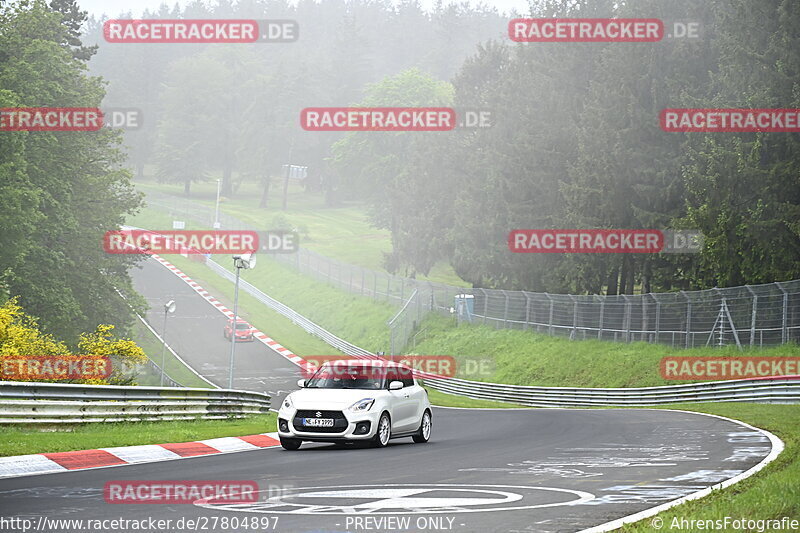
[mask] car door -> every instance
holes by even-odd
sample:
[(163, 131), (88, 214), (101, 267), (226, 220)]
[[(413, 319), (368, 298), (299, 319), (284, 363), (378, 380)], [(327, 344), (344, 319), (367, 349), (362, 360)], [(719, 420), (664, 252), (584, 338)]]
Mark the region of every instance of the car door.
[[(415, 423), (414, 417), (416, 413), (415, 401), (411, 396), (411, 392), (410, 388), (404, 387), (402, 389), (390, 391), (392, 406), (392, 429), (393, 433), (404, 433), (412, 430)], [(387, 375), (386, 388), (393, 381), (403, 381), (394, 367), (387, 370)]]
[(414, 419), (413, 429), (418, 429), (421, 422), (423, 413), (427, 405), (427, 394), (424, 388), (416, 382), (413, 377), (408, 377), (403, 380), (405, 385), (403, 390), (408, 390), (409, 394), (409, 398), (413, 401), (414, 406), (414, 410), (413, 421)]

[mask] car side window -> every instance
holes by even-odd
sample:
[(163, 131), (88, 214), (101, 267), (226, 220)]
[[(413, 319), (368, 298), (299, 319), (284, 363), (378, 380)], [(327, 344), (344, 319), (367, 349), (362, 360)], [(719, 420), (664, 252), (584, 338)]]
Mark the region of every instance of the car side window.
[(388, 389), (392, 381), (400, 381), (399, 377), (395, 368), (388, 368), (386, 371), (386, 388)]
[(404, 376), (401, 380), (403, 383), (404, 387), (410, 387), (414, 385), (414, 378), (411, 376)]

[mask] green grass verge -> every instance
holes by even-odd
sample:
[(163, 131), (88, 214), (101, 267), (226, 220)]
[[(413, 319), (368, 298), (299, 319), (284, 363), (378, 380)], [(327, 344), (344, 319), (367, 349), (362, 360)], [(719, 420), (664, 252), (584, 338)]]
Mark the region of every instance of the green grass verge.
[[(221, 198), (220, 211), (260, 229), (274, 229), (275, 220), (284, 220), (303, 231), (302, 246), (328, 257), (370, 269), (385, 272), (383, 264), (384, 255), (392, 251), (391, 236), (388, 230), (372, 227), (363, 203), (349, 202), (337, 207), (326, 207), (323, 194), (305, 191), (299, 184), (290, 183), (287, 210), (282, 210), (282, 185), (272, 188), (268, 209), (260, 208), (261, 186), (254, 183), (243, 183), (233, 198)], [(439, 263), (434, 266), (428, 276), (417, 275), (421, 279), (461, 286), (468, 286), (447, 263)], [(216, 198), (216, 182), (194, 183), (190, 200), (214, 209)], [(183, 196), (183, 185), (156, 183), (152, 181), (136, 181), (138, 190)], [(170, 219), (167, 228), (172, 228)]]
[[(743, 354), (735, 346), (682, 349), (642, 342), (626, 343), (592, 340), (571, 341), (529, 331), (498, 329), (480, 325), (467, 325), (455, 326), (453, 319), (440, 316), (432, 316), (424, 322), (424, 336), (413, 351), (419, 354), (451, 355), (458, 360), (488, 358), (495, 364), (495, 370), (491, 374), (463, 376), (470, 379), (521, 385), (580, 387), (642, 387), (684, 383), (662, 379), (660, 373), (659, 361), (666, 356), (739, 356)], [(800, 356), (800, 347), (796, 343), (757, 350), (758, 356)]]
[(60, 452), (122, 446), (187, 442), (222, 437), (249, 435), (276, 431), (276, 414), (271, 413), (242, 419), (220, 420), (203, 420), (147, 422), (96, 423), (42, 428), (31, 426), (0, 426), (0, 456)]
[[(726, 517), (756, 520), (779, 519), (786, 517), (800, 519), (800, 409), (792, 405), (732, 404), (723, 403), (719, 404), (690, 404), (669, 406), (674, 409), (683, 409), (729, 417), (772, 432), (785, 442), (785, 450), (759, 473), (720, 491), (715, 491), (706, 497), (677, 506), (658, 515), (663, 521), (662, 531), (678, 531), (669, 527), (675, 519), (700, 520), (718, 520)], [(652, 526), (652, 519), (646, 519), (624, 527), (621, 531), (632, 532), (652, 532), (658, 530)]]

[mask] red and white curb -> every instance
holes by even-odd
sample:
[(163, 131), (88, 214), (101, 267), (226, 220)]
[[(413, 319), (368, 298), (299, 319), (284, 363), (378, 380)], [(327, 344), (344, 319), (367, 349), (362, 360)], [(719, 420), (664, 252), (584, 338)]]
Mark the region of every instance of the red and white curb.
[[(158, 255), (152, 253), (152, 257), (185, 282), (199, 295), (214, 306), (217, 310), (230, 319), (234, 319), (234, 313), (196, 282), (171, 263)], [(268, 347), (294, 364), (305, 370), (308, 363), (301, 357), (295, 354), (258, 329), (254, 328), (254, 337)]]
[(237, 437), (225, 437), (191, 442), (104, 448), (99, 449), (0, 457), (0, 478), (5, 478), (65, 472), (79, 470), (147, 463), (218, 454), (248, 451), (274, 447), (280, 444), (277, 432)]

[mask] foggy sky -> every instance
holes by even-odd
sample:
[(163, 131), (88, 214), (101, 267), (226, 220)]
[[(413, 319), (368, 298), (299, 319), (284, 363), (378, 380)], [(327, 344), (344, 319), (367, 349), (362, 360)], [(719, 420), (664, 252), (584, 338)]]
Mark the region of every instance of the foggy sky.
[[(176, 3), (184, 7), (188, 0), (171, 1), (157, 0), (78, 0), (81, 9), (89, 12), (89, 14), (98, 17), (104, 13), (111, 18), (129, 10), (135, 15), (139, 15), (146, 9), (155, 10), (164, 3), (171, 7)], [(516, 8), (519, 13), (524, 14), (528, 13), (528, 0), (483, 0), (484, 4), (496, 7), (501, 12)], [(434, 4), (436, 0), (420, 0), (421, 5), (426, 9), (430, 9)], [(470, 0), (470, 5), (477, 5), (477, 0)]]

